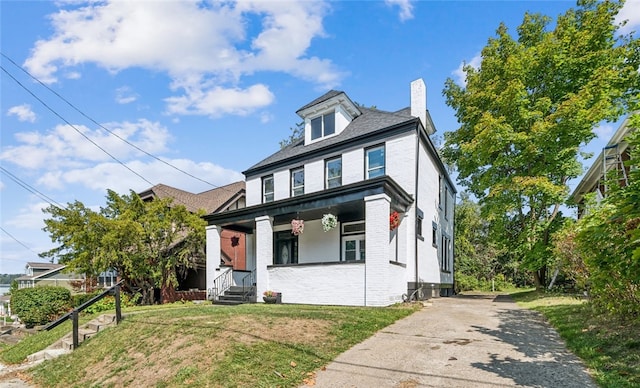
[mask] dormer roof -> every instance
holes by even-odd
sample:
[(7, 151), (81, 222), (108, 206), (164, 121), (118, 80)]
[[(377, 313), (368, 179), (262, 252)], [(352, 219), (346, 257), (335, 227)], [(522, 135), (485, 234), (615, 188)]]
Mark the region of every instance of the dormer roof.
[(356, 104), (352, 102), (346, 94), (343, 91), (331, 90), (330, 91), (310, 102), (297, 110), (296, 112), (301, 118), (305, 118), (327, 110), (336, 105), (340, 105), (354, 118), (358, 116), (362, 113)]

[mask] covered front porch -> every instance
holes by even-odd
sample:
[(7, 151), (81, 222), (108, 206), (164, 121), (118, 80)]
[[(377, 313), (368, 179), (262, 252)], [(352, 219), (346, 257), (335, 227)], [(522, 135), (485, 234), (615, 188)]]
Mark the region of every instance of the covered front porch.
[[(410, 231), (408, 220), (401, 221), (397, 229), (389, 230), (389, 216), (391, 212), (407, 214), (414, 199), (389, 177), (380, 177), (349, 185), (218, 214), (207, 216), (207, 286), (209, 298), (214, 298), (222, 292), (220, 277), (232, 270), (220, 266), (220, 235), (223, 230), (233, 230), (246, 233), (246, 248), (247, 266), (259, 302), (264, 291), (271, 290), (281, 293), (282, 303), (294, 303), (340, 305), (383, 306), (401, 301), (402, 294), (407, 292), (407, 283), (413, 274), (406, 261), (407, 236)], [(332, 229), (323, 228), (322, 219), (325, 214), (337, 216), (338, 224)], [(304, 226), (301, 233), (292, 233), (292, 220), (302, 221)], [(229, 286), (239, 286), (239, 276), (227, 275)]]

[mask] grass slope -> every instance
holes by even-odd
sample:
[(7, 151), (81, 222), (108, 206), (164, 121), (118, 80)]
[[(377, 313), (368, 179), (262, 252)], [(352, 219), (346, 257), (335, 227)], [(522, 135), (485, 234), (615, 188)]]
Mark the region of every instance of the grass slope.
[(640, 387), (640, 319), (636, 317), (617, 317), (607, 314), (599, 314), (593, 311), (588, 303), (571, 296), (556, 295), (533, 291), (512, 293), (515, 300), (524, 307), (540, 311), (558, 331), (571, 351), (582, 359), (591, 372), (597, 384), (603, 387)]
[(419, 307), (406, 305), (386, 308), (368, 308), (292, 305), (270, 305), (254, 304), (232, 307), (222, 307), (207, 305), (187, 305), (181, 308), (148, 310), (127, 316), (119, 326), (100, 333), (85, 343), (71, 354), (41, 364), (29, 371), (35, 385), (51, 387), (109, 387), (132, 386), (168, 387), (179, 386), (201, 387), (274, 386), (297, 386), (314, 378), (314, 371), (326, 365), (340, 353), (367, 338), (380, 329), (414, 312)]

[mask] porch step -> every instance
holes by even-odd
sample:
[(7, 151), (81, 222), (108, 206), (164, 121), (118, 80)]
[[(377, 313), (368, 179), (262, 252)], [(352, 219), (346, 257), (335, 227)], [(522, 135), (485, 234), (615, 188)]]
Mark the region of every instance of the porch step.
[(247, 290), (248, 292), (248, 300), (244, 300), (245, 290), (242, 286), (232, 286), (227, 290), (223, 294), (213, 301), (213, 304), (222, 305), (237, 305), (247, 303), (256, 303), (255, 287), (251, 287)]

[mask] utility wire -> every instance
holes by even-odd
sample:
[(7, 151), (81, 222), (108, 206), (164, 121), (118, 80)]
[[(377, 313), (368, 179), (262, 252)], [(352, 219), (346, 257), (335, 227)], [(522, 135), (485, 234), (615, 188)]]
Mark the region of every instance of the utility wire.
[(0, 54), (15, 66), (21, 70), (31, 78), (51, 92), (84, 117), (96, 125), (137, 150), (158, 161), (188, 176), (216, 188), (220, 187), (181, 169), (178, 167), (144, 150), (110, 130), (90, 117), (61, 95), (19, 65), (9, 57), (3, 53), (0, 52)]
[(51, 205), (62, 209), (66, 209), (66, 207), (60, 204), (46, 195), (31, 186), (4, 168), (4, 167), (0, 166), (0, 170), (4, 173), (11, 179), (26, 190), (39, 197)]
[[(151, 154), (113, 132), (84, 113), (78, 108), (58, 93), (49, 87), (36, 77), (31, 74), (20, 66), (4, 53), (0, 52), (0, 55), (48, 90), (93, 123), (115, 137), (143, 153), (193, 178), (209, 185), (217, 189), (221, 189), (236, 194), (236, 192), (223, 187), (218, 186), (193, 175)], [(153, 187), (153, 183), (126, 165), (95, 142), (79, 130), (72, 124), (58, 113), (28, 88), (14, 77), (7, 69), (0, 65), (1, 69), (22, 88), (55, 115), (77, 132), (83, 137), (118, 163)], [(175, 197), (165, 190), (159, 187), (157, 187), (175, 201), (181, 202), (185, 205), (189, 206), (189, 204), (179, 198)]]
[[(1, 230), (11, 238), (19, 244), (28, 250), (37, 255), (40, 255), (29, 247), (25, 244), (16, 238), (11, 234), (3, 228), (0, 225), (0, 230)], [(4, 258), (3, 259), (4, 261)]]
[(10, 73), (2, 66), (0, 64), (0, 68), (12, 79), (21, 87), (26, 91), (33, 97), (56, 116), (68, 125), (79, 134), (115, 161), (153, 187), (155, 185), (150, 181), (137, 172), (135, 171), (106, 150), (86, 135), (58, 113), (53, 109), (45, 102), (25, 86)]

